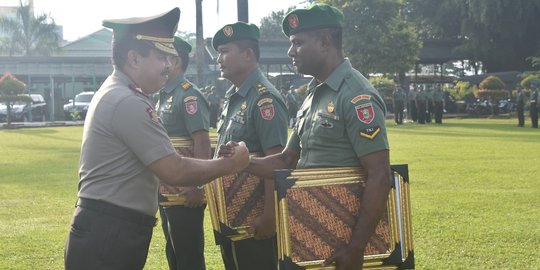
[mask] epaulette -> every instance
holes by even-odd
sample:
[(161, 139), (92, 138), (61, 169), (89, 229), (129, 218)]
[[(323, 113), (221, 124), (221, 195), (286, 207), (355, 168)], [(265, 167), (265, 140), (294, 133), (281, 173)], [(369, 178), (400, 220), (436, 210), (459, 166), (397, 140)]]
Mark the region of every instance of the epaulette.
[(181, 83), (181, 85), (182, 89), (186, 90), (190, 88), (192, 86), (191, 83), (187, 82), (189, 81), (185, 81)]
[(256, 85), (256, 87), (260, 95), (266, 92), (267, 91), (267, 87), (264, 84), (260, 83)]

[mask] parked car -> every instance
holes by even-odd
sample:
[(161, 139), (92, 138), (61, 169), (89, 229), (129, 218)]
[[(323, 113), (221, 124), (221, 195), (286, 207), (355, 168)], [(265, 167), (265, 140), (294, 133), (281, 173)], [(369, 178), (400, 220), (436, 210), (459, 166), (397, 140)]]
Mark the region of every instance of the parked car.
[(84, 120), (86, 116), (90, 103), (95, 93), (96, 92), (81, 92), (75, 96), (75, 99), (70, 101), (64, 105), (64, 109), (65, 119), (70, 120)]
[[(29, 94), (33, 102), (16, 101), (11, 103), (11, 107), (10, 116), (12, 122), (27, 122), (31, 120), (36, 121), (45, 121), (47, 116), (48, 109), (45, 100), (42, 95), (38, 94)], [(7, 122), (7, 108), (6, 104), (0, 104), (0, 122)], [(31, 107), (31, 119), (30, 118), (29, 110)]]

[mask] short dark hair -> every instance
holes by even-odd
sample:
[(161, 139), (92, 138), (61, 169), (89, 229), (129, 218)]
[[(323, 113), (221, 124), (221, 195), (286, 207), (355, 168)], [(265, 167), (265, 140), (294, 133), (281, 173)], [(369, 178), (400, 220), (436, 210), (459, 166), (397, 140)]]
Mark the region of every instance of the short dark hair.
[(245, 40), (241, 40), (231, 41), (235, 43), (236, 43), (239, 48), (241, 51), (245, 51), (247, 49), (252, 49), (256, 57), (257, 62), (259, 61), (260, 57), (260, 50), (258, 41), (249, 39), (243, 39)]
[(125, 65), (127, 61), (127, 57), (129, 50), (134, 50), (144, 57), (148, 56), (152, 47), (147, 41), (141, 41), (128, 38), (123, 38), (115, 39), (113, 36), (112, 49), (112, 64), (117, 68), (122, 69), (124, 65)]
[(342, 29), (340, 28), (322, 28), (324, 29), (313, 30), (313, 34), (318, 37), (321, 38), (325, 35), (326, 35), (330, 36), (333, 46), (340, 51), (342, 50)]

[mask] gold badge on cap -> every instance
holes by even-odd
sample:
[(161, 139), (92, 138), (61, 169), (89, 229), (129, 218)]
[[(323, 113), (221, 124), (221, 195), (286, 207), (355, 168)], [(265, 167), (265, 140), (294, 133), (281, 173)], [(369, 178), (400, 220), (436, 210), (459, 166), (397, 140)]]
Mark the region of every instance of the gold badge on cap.
[(298, 27), (299, 23), (299, 22), (298, 18), (296, 14), (293, 14), (289, 16), (288, 19), (289, 26), (294, 29)]
[(223, 32), (225, 35), (225, 36), (229, 37), (233, 35), (234, 32), (232, 26), (228, 25), (224, 27)]
[(327, 106), (327, 110), (329, 113), (333, 113), (335, 108), (335, 106), (333, 102), (331, 101)]

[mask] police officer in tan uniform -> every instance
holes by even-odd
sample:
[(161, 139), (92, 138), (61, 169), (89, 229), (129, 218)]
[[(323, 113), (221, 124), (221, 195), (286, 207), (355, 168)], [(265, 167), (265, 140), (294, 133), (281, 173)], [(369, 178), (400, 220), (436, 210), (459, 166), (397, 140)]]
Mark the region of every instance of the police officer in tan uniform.
[(235, 155), (214, 160), (200, 160), (182, 157), (177, 154), (155, 110), (150, 96), (162, 88), (167, 80), (170, 63), (169, 57), (178, 55), (173, 46), (173, 35), (176, 31), (180, 13), (177, 7), (166, 13), (151, 17), (109, 20), (103, 22), (104, 27), (113, 28), (113, 72), (96, 93), (90, 105), (83, 132), (79, 172), (78, 199), (65, 247), (65, 269), (72, 270), (119, 269), (132, 270), (144, 268), (158, 208), (158, 197), (159, 179), (171, 185), (196, 186), (204, 184), (219, 176), (236, 172), (247, 166), (249, 159), (247, 150), (242, 142), (235, 150)]
[[(316, 4), (307, 9), (297, 9), (288, 13), (283, 20), (283, 31), (291, 43), (288, 53), (299, 73), (311, 75), (315, 78), (309, 83), (307, 96), (299, 111), (297, 123), (289, 139), (286, 147), (281, 153), (265, 158), (252, 158), (247, 171), (266, 177), (273, 177), (273, 169), (288, 168), (337, 167), (346, 166), (363, 166), (368, 174), (367, 185), (360, 205), (361, 213), (353, 230), (351, 242), (339, 249), (324, 262), (325, 266), (335, 262), (338, 269), (362, 269), (363, 261), (363, 254), (370, 237), (374, 234), (376, 226), (385, 207), (390, 187), (389, 147), (385, 125), (386, 108), (380, 95), (362, 74), (353, 68), (350, 62), (342, 54), (342, 38), (343, 16), (341, 11), (325, 4)], [(225, 155), (229, 152), (225, 146), (220, 152)]]
[[(244, 141), (251, 153), (269, 155), (281, 152), (286, 144), (288, 130), (287, 126), (288, 118), (286, 106), (280, 94), (275, 88), (264, 76), (258, 65), (260, 55), (258, 42), (259, 36), (259, 30), (256, 25), (240, 22), (223, 26), (214, 36), (212, 42), (213, 47), (219, 52), (218, 61), (222, 76), (232, 82), (233, 86), (226, 93), (225, 105), (218, 124), (218, 145), (222, 145), (228, 141)], [(237, 241), (229, 241), (221, 244), (223, 261), (227, 270), (273, 270), (277, 268), (277, 241), (275, 233), (274, 190), (273, 180), (269, 179), (264, 182), (264, 207), (263, 214), (257, 218), (250, 228), (256, 237)]]
[[(209, 107), (207, 102), (200, 90), (184, 77), (189, 63), (189, 54), (192, 48), (190, 44), (176, 36), (173, 45), (178, 53), (178, 57), (173, 57), (168, 82), (159, 94), (159, 100), (156, 108), (166, 130), (170, 137), (191, 141), (191, 148), (194, 158), (207, 159), (211, 157), (209, 131)], [(166, 255), (170, 270), (181, 270), (186, 269), (205, 270), (203, 221), (205, 207), (204, 192), (202, 188), (194, 187), (180, 187), (172, 186), (162, 183), (160, 189), (160, 213), (162, 226), (166, 241)], [(184, 201), (168, 200), (169, 196), (176, 198), (185, 198)]]

